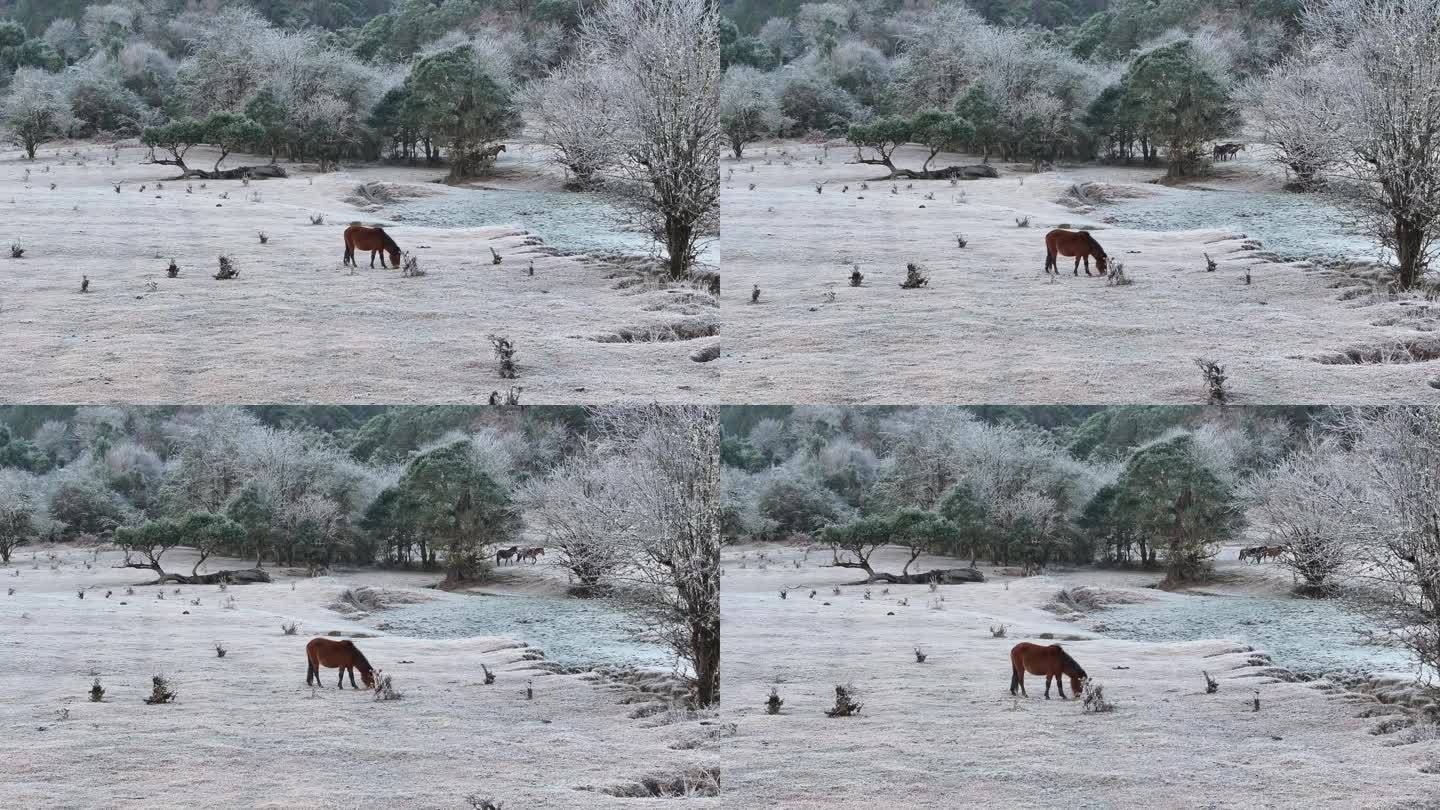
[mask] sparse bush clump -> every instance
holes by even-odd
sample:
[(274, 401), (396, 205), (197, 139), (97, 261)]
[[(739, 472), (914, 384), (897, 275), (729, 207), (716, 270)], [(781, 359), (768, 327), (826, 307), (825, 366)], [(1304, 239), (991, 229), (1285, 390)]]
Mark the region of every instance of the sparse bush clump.
[(1219, 691), (1220, 686), (1217, 680), (1208, 675), (1208, 671), (1201, 671), (1206, 683), (1205, 694), (1212, 694)]
[(917, 663), (925, 663), (928, 656), (922, 649), (917, 647), (914, 650), (915, 659)]
[(495, 355), (499, 364), (499, 374), (502, 379), (517, 379), (515, 360), (516, 350), (513, 343), (505, 337), (491, 334), (489, 338)]
[(1124, 267), (1124, 263), (1119, 261), (1112, 261), (1110, 264), (1110, 271), (1107, 277), (1107, 286), (1130, 286), (1134, 282), (1125, 274)]
[(402, 258), (401, 277), (420, 277), (426, 275), (426, 272), (419, 267), (417, 257), (407, 251)]
[(281, 627), (284, 634), (288, 636), (295, 635), (297, 634), (299, 625), (298, 622), (292, 621), (288, 623), (282, 623)]
[(223, 255), (219, 257), (219, 270), (214, 278), (218, 280), (227, 280), (236, 278), (239, 274), (239, 270), (235, 266), (231, 259)]
[(152, 694), (144, 699), (145, 703), (150, 705), (163, 704), (173, 702), (178, 696), (166, 678), (162, 675), (153, 675), (152, 680)]
[(213, 645), (215, 650), (218, 658), (224, 658), (228, 651), (221, 643), (217, 642)]
[(855, 701), (855, 692), (852, 685), (835, 685), (835, 704), (833, 708), (825, 710), (825, 714), (830, 717), (846, 717), (858, 714), (863, 705)]
[(765, 703), (766, 714), (774, 715), (779, 714), (784, 702), (779, 696), (777, 687), (772, 687)]
[(101, 682), (100, 678), (96, 676), (89, 691), (89, 702), (102, 702), (106, 691)]
[(1114, 711), (1115, 705), (1104, 698), (1104, 685), (1088, 677), (1084, 682), (1082, 700), (1084, 713), (1108, 713)]
[(166, 275), (170, 278), (177, 278), (180, 272), (180, 268), (173, 258), (172, 258), (169, 263), (168, 267), (166, 269)]
[(26, 249), (18, 242), (11, 242), (10, 249), (11, 258), (16, 259), (22, 259)]
[(1006, 637), (1008, 626), (1002, 623), (998, 627), (992, 626), (989, 629), (993, 638), (1002, 638)]
[(1206, 385), (1209, 404), (1220, 405), (1226, 405), (1230, 396), (1226, 386), (1228, 377), (1225, 373), (1225, 368), (1217, 362), (1203, 357), (1197, 357), (1194, 361), (1201, 371)]
[(394, 701), (403, 699), (403, 694), (394, 688), (391, 676), (387, 675), (381, 675), (376, 679), (375, 692), (375, 700), (380, 701)]
[(914, 289), (924, 287), (928, 285), (928, 277), (920, 266), (910, 262), (907, 266), (907, 278), (899, 285), (905, 289)]

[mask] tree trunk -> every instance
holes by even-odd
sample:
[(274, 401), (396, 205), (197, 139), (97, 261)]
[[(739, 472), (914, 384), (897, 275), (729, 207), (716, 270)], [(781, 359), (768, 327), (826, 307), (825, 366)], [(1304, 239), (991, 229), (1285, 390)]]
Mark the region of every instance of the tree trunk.
[(682, 280), (689, 275), (689, 256), (693, 234), (693, 226), (689, 219), (666, 214), (665, 226), (669, 276), (673, 280)]
[(697, 708), (704, 708), (718, 704), (720, 697), (720, 656), (721, 640), (718, 622), (698, 621), (691, 624), (691, 639), (696, 675), (696, 700)]
[(1407, 290), (1414, 288), (1419, 282), (1424, 269), (1423, 260), (1424, 228), (1406, 217), (1396, 216), (1394, 220), (1394, 231), (1399, 274), (1399, 283), (1401, 288)]

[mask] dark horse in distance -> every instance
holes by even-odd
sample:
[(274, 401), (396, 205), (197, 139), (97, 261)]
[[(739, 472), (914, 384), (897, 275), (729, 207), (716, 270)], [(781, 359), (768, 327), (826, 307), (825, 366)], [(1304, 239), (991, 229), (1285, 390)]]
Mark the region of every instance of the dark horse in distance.
[(1078, 270), (1082, 261), (1084, 261), (1087, 276), (1091, 276), (1089, 260), (1093, 255), (1101, 277), (1107, 276), (1108, 257), (1105, 251), (1088, 231), (1071, 231), (1063, 229), (1055, 229), (1046, 234), (1045, 240), (1046, 248), (1045, 270), (1048, 275), (1052, 270), (1058, 275), (1057, 255), (1075, 258), (1074, 275), (1078, 276)]
[(1024, 688), (1024, 677), (1026, 673), (1046, 676), (1046, 699), (1050, 698), (1049, 692), (1052, 677), (1062, 699), (1067, 699), (1063, 690), (1062, 675), (1071, 678), (1072, 695), (1079, 696), (1083, 689), (1082, 681), (1088, 677), (1084, 669), (1058, 644), (1045, 646), (1022, 641), (1013, 647), (1010, 653), (1012, 672), (1010, 691), (1012, 695), (1018, 694), (1029, 697)]
[(345, 250), (343, 264), (358, 266), (355, 256), (356, 249), (369, 251), (371, 255), (370, 267), (374, 267), (376, 253), (380, 254), (381, 268), (386, 268), (384, 252), (389, 254), (391, 266), (399, 269), (401, 261), (401, 251), (397, 243), (381, 228), (353, 224), (344, 231)]
[(325, 638), (314, 638), (306, 644), (307, 667), (307, 685), (311, 684), (320, 685), (319, 667), (339, 668), (338, 688), (342, 689), (345, 676), (348, 670), (352, 688), (359, 689), (355, 682), (355, 668), (359, 669), (366, 688), (371, 690), (375, 685), (374, 670), (363, 654), (351, 640), (336, 640)]

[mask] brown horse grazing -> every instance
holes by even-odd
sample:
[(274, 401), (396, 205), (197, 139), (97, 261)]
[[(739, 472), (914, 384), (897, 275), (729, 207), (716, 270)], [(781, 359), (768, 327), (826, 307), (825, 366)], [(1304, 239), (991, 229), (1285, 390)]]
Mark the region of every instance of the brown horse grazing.
[(339, 676), (338, 687), (342, 689), (347, 670), (353, 687), (359, 689), (355, 682), (354, 671), (358, 666), (366, 689), (375, 687), (374, 671), (368, 661), (352, 641), (323, 638), (314, 638), (306, 644), (306, 654), (308, 663), (307, 676), (307, 685), (311, 684), (320, 685), (319, 667), (339, 668)]
[(358, 266), (355, 256), (356, 249), (369, 251), (371, 255), (370, 265), (373, 269), (376, 255), (380, 253), (381, 267), (386, 268), (385, 257), (382, 252), (389, 254), (391, 263), (395, 268), (399, 268), (401, 260), (401, 251), (397, 243), (380, 228), (353, 224), (344, 231), (345, 250), (343, 264)]
[(545, 551), (544, 547), (531, 547), (520, 552), (520, 560), (529, 562), (533, 564), (537, 562), (540, 557), (544, 555)]
[(1052, 677), (1062, 699), (1066, 699), (1061, 679), (1062, 675), (1071, 677), (1072, 695), (1079, 696), (1083, 690), (1082, 681), (1088, 677), (1084, 669), (1057, 644), (1045, 646), (1022, 641), (1011, 649), (1010, 656), (1012, 666), (1011, 695), (1020, 694), (1028, 697), (1024, 685), (1024, 673), (1046, 676), (1046, 700), (1050, 697), (1049, 693)]
[(1083, 259), (1087, 276), (1091, 276), (1089, 262), (1090, 257), (1094, 257), (1101, 277), (1107, 276), (1108, 256), (1104, 250), (1088, 231), (1071, 231), (1063, 229), (1055, 229), (1046, 234), (1045, 240), (1046, 248), (1045, 271), (1047, 275), (1053, 270), (1058, 276), (1057, 254), (1075, 258), (1074, 275), (1078, 276), (1078, 270)]

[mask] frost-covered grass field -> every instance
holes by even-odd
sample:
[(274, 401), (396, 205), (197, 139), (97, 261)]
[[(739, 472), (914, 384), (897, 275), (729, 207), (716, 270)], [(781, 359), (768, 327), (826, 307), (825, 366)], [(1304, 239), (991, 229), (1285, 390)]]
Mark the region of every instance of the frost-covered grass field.
[[(1280, 262), (1247, 234), (1244, 216), (1192, 230), (1164, 232), (1107, 226), (1105, 197), (1123, 199), (1128, 215), (1151, 199), (1168, 208), (1187, 198), (1200, 210), (1227, 189), (1278, 192), (1283, 180), (1261, 169), (1253, 149), (1196, 189), (1150, 185), (1164, 169), (1088, 166), (1035, 174), (1026, 166), (999, 164), (1000, 178), (971, 181), (874, 181), (883, 167), (852, 164), (854, 147), (785, 141), (751, 145), (742, 160), (722, 160), (726, 330), (721, 379), (728, 395), (749, 402), (1203, 402), (1207, 393), (1193, 358), (1214, 359), (1226, 367), (1233, 401), (1355, 403), (1420, 400), (1432, 396), (1440, 371), (1436, 361), (1397, 362), (1440, 355), (1440, 314), (1420, 296), (1376, 294), (1371, 270), (1345, 271), (1303, 261)], [(1045, 232), (1059, 226), (1089, 227), (1133, 283), (1122, 287), (1071, 273), (1072, 260), (1060, 258), (1062, 276), (1051, 281), (1043, 273)], [(918, 263), (930, 276), (924, 289), (900, 289), (907, 263)], [(918, 146), (898, 150), (895, 164), (918, 169), (926, 155)], [(933, 166), (978, 163), (979, 157), (941, 154)], [(1094, 182), (1089, 204), (1068, 196), (1072, 185)], [(1334, 251), (1329, 237), (1316, 246), (1315, 259)], [(865, 277), (859, 288), (848, 285), (856, 264)], [(1316, 229), (1316, 223), (1296, 221), (1296, 229)], [(1335, 235), (1344, 237), (1345, 225), (1334, 222)], [(1207, 273), (1206, 253), (1218, 264)]]
[[(0, 248), (17, 242), (26, 251), (20, 260), (0, 250), (0, 386), (9, 401), (85, 403), (476, 402), (517, 385), (522, 403), (600, 402), (620, 399), (697, 400), (715, 394), (715, 372), (689, 356), (719, 339), (645, 340), (718, 331), (719, 313), (713, 299), (685, 285), (666, 289), (643, 261), (564, 255), (515, 223), (498, 219), (482, 227), (421, 227), (393, 218), (388, 210), (347, 200), (361, 183), (381, 183), (402, 195), (451, 195), (459, 206), (470, 192), (433, 183), (444, 170), (376, 165), (320, 174), (312, 166), (285, 165), (291, 178), (250, 181), (175, 181), (175, 167), (142, 164), (146, 151), (130, 142), (118, 151), (92, 142), (49, 143), (32, 163), (13, 147), (0, 152)], [(341, 267), (344, 227), (356, 221), (383, 223), (402, 248), (417, 256), (425, 277), (403, 278), (394, 270), (370, 269), (366, 253), (358, 270)], [(513, 143), (487, 188), (558, 191), (559, 179), (540, 167), (530, 147)], [(508, 336), (517, 349), (518, 380), (501, 379), (488, 335)], [(233, 259), (241, 276), (229, 281), (214, 280), (221, 254)], [(198, 147), (187, 156), (191, 166), (209, 169), (217, 154)], [(221, 168), (266, 163), (264, 158), (232, 154)], [(164, 272), (172, 257), (181, 269), (177, 279)]]
[[(724, 753), (727, 799), (740, 805), (796, 808), (885, 807), (1225, 808), (1332, 807), (1399, 808), (1434, 807), (1440, 794), (1440, 739), (1406, 727), (1402, 706), (1419, 694), (1400, 678), (1381, 678), (1374, 693), (1342, 690), (1328, 681), (1291, 682), (1264, 651), (1221, 638), (1180, 642), (1127, 642), (1096, 630), (1117, 607), (1064, 616), (1043, 609), (1061, 588), (1098, 587), (1108, 598), (1171, 602), (1177, 610), (1198, 609), (1198, 597), (1146, 589), (1157, 575), (1091, 570), (1018, 579), (985, 566), (986, 583), (942, 586), (843, 585), (863, 577), (858, 571), (828, 567), (829, 550), (770, 546), (729, 548), (725, 553), (722, 602), (726, 679), (723, 710), (739, 729)], [(1008, 651), (1018, 641), (1061, 643), (1102, 686), (1113, 712), (1091, 715), (1075, 700), (1044, 699), (1044, 677), (1026, 676), (1028, 698), (1011, 698)], [(827, 718), (837, 684), (853, 683), (863, 710), (849, 718)], [(909, 554), (888, 551), (876, 555), (876, 570), (898, 572)], [(1283, 585), (1256, 569), (1249, 592), (1279, 593)], [(912, 570), (965, 565), (968, 561), (926, 556)], [(772, 686), (785, 702), (778, 715), (767, 714), (763, 706)], [(1219, 692), (1206, 695), (1202, 669), (1219, 681)], [(1251, 710), (1257, 689), (1261, 711)], [(917, 664), (917, 646), (928, 658)], [(1005, 638), (991, 636), (1003, 624)]]
[[(591, 673), (556, 674), (534, 650), (508, 638), (420, 639), (374, 630), (383, 612), (347, 617), (329, 607), (345, 588), (367, 585), (427, 600), (473, 599), (424, 589), (434, 576), (393, 572), (360, 571), (310, 579), (271, 569), (275, 583), (240, 586), (135, 586), (154, 577), (147, 571), (111, 568), (120, 555), (65, 546), (19, 552), (13, 565), (0, 567), (0, 702), (0, 792), (6, 807), (380, 807), (435, 808), (468, 807), (467, 796), (493, 800), (507, 807), (632, 807), (642, 799), (611, 796), (605, 789), (636, 790), (645, 777), (671, 779), (720, 767), (714, 739), (725, 731), (718, 721), (659, 710), (668, 680), (661, 673), (615, 680)], [(335, 689), (336, 670), (322, 670), (323, 688), (306, 687), (304, 646), (310, 638), (335, 633), (356, 635), (358, 646), (404, 696), (399, 701), (377, 701), (370, 692)], [(152, 675), (165, 674), (179, 694), (175, 704), (145, 705)], [(502, 592), (549, 593), (542, 583), (507, 576)], [(666, 807), (715, 806), (719, 798), (667, 799)], [(97, 675), (105, 689), (103, 702), (89, 702), (87, 694)], [(166, 562), (187, 573), (194, 559), (182, 552)], [(238, 560), (211, 560), (210, 569), (247, 567)], [(482, 663), (496, 673), (495, 683), (485, 686)], [(297, 635), (284, 635), (281, 624), (299, 622)]]

